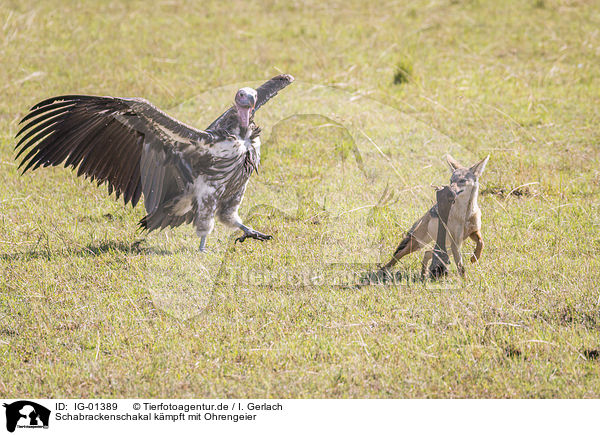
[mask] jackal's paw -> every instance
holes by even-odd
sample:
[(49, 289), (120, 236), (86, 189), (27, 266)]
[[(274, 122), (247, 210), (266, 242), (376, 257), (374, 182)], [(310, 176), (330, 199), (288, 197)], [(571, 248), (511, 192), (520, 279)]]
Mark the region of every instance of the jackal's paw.
[(429, 278), (433, 281), (435, 281), (444, 277), (448, 276), (448, 268), (444, 263), (440, 262), (436, 266), (432, 267), (430, 267), (429, 274)]

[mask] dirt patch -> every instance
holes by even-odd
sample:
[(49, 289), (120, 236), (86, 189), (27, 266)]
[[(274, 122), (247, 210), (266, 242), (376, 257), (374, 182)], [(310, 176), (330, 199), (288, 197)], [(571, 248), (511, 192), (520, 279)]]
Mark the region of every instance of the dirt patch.
[(584, 351), (583, 349), (583, 354), (587, 359), (592, 360), (598, 360), (600, 357), (600, 349), (585, 349)]
[(519, 198), (524, 197), (533, 197), (539, 195), (540, 191), (534, 187), (536, 186), (529, 185), (524, 186), (520, 186), (513, 188), (507, 187), (489, 186), (481, 190), (480, 193), (482, 196), (489, 195), (497, 196), (501, 198), (511, 197), (515, 197)]
[(0, 330), (0, 335), (12, 337), (17, 336), (19, 335), (18, 331), (15, 330), (10, 328), (3, 328), (1, 329)]
[(413, 70), (411, 62), (404, 61), (399, 63), (396, 68), (394, 75), (393, 83), (396, 85), (401, 85), (410, 82), (412, 78)]
[(588, 328), (596, 328), (600, 323), (600, 313), (596, 311), (579, 310), (575, 308), (571, 307), (566, 307), (558, 311), (558, 319), (560, 324), (567, 325), (576, 324), (580, 324)]
[(509, 345), (504, 348), (504, 353), (506, 357), (511, 358), (522, 358), (523, 356), (522, 352), (518, 349), (511, 345)]

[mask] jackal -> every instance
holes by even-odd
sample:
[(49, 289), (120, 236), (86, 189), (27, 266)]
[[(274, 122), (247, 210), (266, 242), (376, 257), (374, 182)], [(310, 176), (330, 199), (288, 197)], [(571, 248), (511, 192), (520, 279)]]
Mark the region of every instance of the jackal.
[[(470, 238), (477, 243), (471, 259), (472, 263), (479, 261), (484, 245), (481, 233), (481, 211), (477, 202), (479, 187), (479, 178), (483, 172), (490, 156), (469, 168), (463, 166), (451, 156), (447, 154), (446, 159), (452, 173), (450, 180), (450, 187), (457, 194), (448, 216), (446, 245), (451, 247), (453, 257), (460, 275), (464, 276), (464, 267), (460, 249), (464, 240)], [(382, 269), (386, 270), (392, 267), (403, 257), (422, 248), (437, 238), (439, 216), (437, 203), (412, 226), (398, 246), (391, 259)], [(428, 249), (425, 253), (422, 263), (421, 276), (425, 276), (427, 264), (432, 259), (432, 251)]]

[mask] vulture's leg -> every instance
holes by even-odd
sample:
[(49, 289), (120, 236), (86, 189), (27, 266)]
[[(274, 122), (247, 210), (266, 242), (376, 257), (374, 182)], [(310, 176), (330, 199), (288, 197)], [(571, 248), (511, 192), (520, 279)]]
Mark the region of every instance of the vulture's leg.
[(242, 220), (239, 216), (238, 211), (239, 206), (243, 197), (243, 190), (238, 195), (234, 196), (226, 201), (222, 202), (217, 212), (218, 219), (228, 226), (241, 229), (244, 233), (243, 236), (237, 238), (235, 242), (243, 242), (248, 238), (250, 238), (262, 241), (273, 239), (271, 235), (264, 234), (251, 228), (250, 228), (243, 224)]
[(235, 240), (236, 244), (238, 242), (243, 243), (247, 238), (251, 238), (263, 241), (272, 239), (272, 236), (260, 232), (246, 226), (240, 222), (237, 226), (244, 232), (243, 236), (239, 237)]
[(214, 215), (216, 207), (216, 201), (209, 195), (204, 196), (200, 196), (197, 198), (198, 208), (197, 213), (194, 219), (194, 224), (197, 236), (201, 238), (199, 249), (200, 252), (206, 252), (206, 241), (207, 237), (212, 231), (214, 227)]

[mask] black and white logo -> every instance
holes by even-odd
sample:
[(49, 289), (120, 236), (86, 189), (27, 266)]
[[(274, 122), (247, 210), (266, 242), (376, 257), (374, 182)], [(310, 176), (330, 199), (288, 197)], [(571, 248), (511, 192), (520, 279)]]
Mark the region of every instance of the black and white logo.
[(7, 404), (2, 405), (6, 408), (6, 427), (9, 432), (14, 432), (16, 428), (25, 428), (29, 429), (36, 428), (48, 428), (51, 411), (43, 406), (31, 401), (22, 400)]

